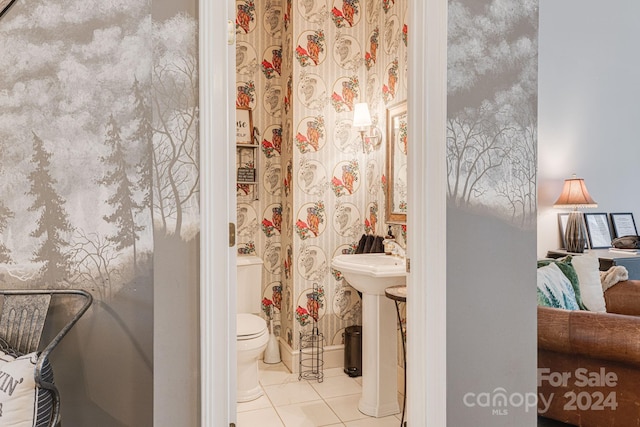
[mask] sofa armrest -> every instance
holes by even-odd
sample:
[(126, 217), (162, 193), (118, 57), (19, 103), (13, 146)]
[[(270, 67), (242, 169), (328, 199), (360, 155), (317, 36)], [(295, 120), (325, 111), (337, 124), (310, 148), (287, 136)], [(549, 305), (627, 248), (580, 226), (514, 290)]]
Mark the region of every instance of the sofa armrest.
[(627, 315), (640, 316), (640, 280), (628, 280), (619, 282), (604, 292), (604, 296), (607, 310), (607, 312)]
[(569, 317), (572, 312), (568, 310), (561, 309), (542, 306), (537, 306), (538, 342), (538, 347), (544, 349), (564, 353), (570, 353), (571, 349), (569, 335)]
[(630, 364), (640, 367), (640, 317), (631, 316), (609, 313), (602, 313), (583, 311), (571, 311), (546, 307), (538, 307), (538, 345), (539, 349), (575, 355), (582, 355), (587, 357), (618, 362), (625, 364)]

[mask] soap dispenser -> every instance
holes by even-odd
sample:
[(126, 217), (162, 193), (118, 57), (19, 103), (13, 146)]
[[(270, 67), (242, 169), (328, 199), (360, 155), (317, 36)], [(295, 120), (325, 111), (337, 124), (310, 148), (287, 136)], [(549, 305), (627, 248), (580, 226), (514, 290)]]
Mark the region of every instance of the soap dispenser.
[(395, 237), (394, 237), (391, 225), (388, 226), (387, 235), (385, 236), (384, 245), (384, 251), (386, 255), (391, 255), (393, 250), (393, 244), (390, 242), (395, 241)]

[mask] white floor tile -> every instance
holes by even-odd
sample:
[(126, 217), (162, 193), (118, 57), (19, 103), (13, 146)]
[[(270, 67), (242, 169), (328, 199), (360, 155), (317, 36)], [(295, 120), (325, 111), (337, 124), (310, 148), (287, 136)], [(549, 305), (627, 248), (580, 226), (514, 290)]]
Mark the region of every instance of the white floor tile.
[(325, 399), (325, 401), (343, 422), (347, 421), (351, 421), (364, 418), (368, 418), (369, 417), (358, 410), (358, 404), (362, 394), (355, 394), (353, 395)]
[(355, 380), (355, 379), (343, 374), (342, 376), (328, 377), (324, 378), (323, 382), (319, 383), (311, 381), (309, 382), (313, 388), (317, 391), (320, 396), (324, 399), (341, 396), (344, 396), (361, 393), (361, 386)]
[(277, 406), (276, 410), (283, 421), (286, 427), (309, 427), (326, 426), (340, 422), (340, 420), (323, 400), (317, 400), (319, 401), (305, 402), (284, 406)]
[(274, 365), (272, 365), (261, 363), (259, 373), (259, 383), (264, 386), (278, 384), (282, 384), (290, 382), (298, 381), (298, 375), (290, 373), (288, 369), (281, 363)]
[(379, 418), (370, 417), (353, 421), (346, 422), (344, 423), (346, 427), (399, 427), (399, 420), (393, 415), (385, 417)]
[(324, 377), (332, 377), (337, 376), (346, 375), (343, 368), (330, 368), (324, 370)]
[(264, 395), (257, 399), (247, 402), (242, 402), (237, 404), (237, 413), (260, 409), (272, 407), (272, 405), (268, 398)]
[(294, 382), (289, 382), (281, 384), (271, 385), (263, 387), (269, 399), (275, 407), (289, 405), (296, 403), (305, 402), (316, 400), (321, 400), (320, 396), (307, 381)]
[(258, 426), (263, 427), (285, 427), (274, 408), (270, 407), (268, 408), (238, 413), (237, 418), (237, 427), (254, 427)]

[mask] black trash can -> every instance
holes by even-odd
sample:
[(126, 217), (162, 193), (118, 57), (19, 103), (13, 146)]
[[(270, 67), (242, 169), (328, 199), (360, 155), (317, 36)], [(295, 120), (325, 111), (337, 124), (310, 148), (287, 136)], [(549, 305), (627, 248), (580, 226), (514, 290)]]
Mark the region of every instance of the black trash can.
[(344, 351), (344, 372), (351, 377), (357, 377), (362, 375), (362, 326), (354, 325), (345, 328), (344, 337), (344, 342), (345, 346)]

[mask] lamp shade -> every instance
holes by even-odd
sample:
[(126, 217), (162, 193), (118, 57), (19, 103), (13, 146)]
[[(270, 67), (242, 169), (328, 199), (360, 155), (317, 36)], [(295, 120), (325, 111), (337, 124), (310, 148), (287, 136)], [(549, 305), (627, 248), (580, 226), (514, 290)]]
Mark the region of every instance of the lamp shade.
[(561, 193), (554, 205), (555, 208), (571, 207), (579, 207), (594, 208), (598, 206), (596, 202), (591, 197), (582, 178), (578, 178), (574, 174), (571, 179), (566, 179)]
[(367, 103), (356, 103), (354, 107), (353, 123), (353, 127), (360, 128), (371, 126), (372, 122)]

